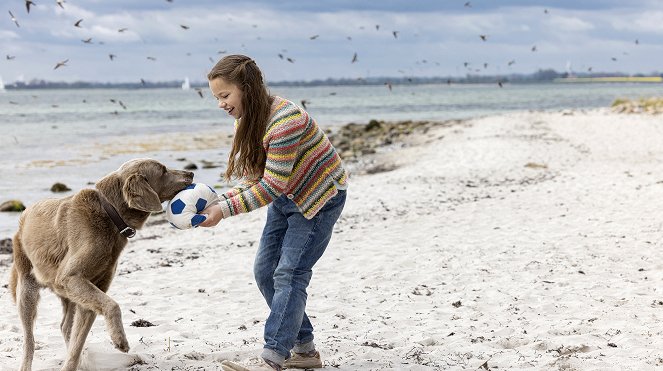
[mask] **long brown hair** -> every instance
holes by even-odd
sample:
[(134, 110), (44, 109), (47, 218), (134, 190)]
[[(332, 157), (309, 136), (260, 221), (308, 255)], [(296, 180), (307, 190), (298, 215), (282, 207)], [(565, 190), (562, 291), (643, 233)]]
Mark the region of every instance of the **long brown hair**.
[(270, 117), (273, 98), (268, 93), (261, 71), (252, 59), (243, 55), (228, 55), (220, 60), (207, 75), (209, 81), (220, 78), (226, 82), (236, 85), (242, 92), (242, 115), (238, 122), (229, 156), (228, 168), (225, 173), (225, 179), (229, 180), (234, 177), (238, 178), (246, 176), (257, 178), (263, 175), (266, 159), (266, 151), (263, 145), (263, 139), (268, 121)]

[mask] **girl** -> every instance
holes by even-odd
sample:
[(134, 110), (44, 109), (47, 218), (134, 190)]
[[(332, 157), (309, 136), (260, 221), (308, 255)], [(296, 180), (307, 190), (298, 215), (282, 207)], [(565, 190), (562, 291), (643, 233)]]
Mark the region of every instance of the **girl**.
[(269, 95), (259, 68), (251, 58), (241, 55), (229, 55), (220, 60), (208, 75), (209, 86), (220, 107), (235, 118), (235, 133), (225, 178), (242, 177), (244, 182), (220, 196), (220, 202), (202, 211), (208, 218), (200, 225), (204, 227), (216, 226), (220, 220), (269, 205), (266, 222), (254, 263), (254, 275), (258, 286), (270, 309), (264, 330), (264, 347), (259, 364), (247, 367), (225, 360), (221, 366), (227, 371), (280, 370), (284, 367), (308, 368), (323, 367), (313, 342), (313, 327), (305, 312), (307, 295), (306, 290), (312, 275), (312, 268), (324, 252), (330, 240), (333, 228), (345, 204), (347, 183), (347, 174), (335, 149), (316, 123), (305, 111), (286, 99)]

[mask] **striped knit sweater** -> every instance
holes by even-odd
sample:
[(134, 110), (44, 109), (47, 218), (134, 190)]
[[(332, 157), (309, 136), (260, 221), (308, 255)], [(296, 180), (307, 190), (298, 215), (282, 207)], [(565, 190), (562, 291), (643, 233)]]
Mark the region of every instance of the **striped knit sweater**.
[(267, 153), (265, 169), (261, 178), (253, 181), (245, 180), (239, 185), (219, 197), (221, 209), (224, 218), (255, 210), (270, 203), (284, 193), (293, 201), (308, 220), (314, 217), (327, 201), (336, 195), (339, 189), (346, 189), (348, 176), (335, 149), (327, 137), (308, 113), (291, 102), (279, 97), (273, 97), (272, 114), (263, 139), (263, 145)]

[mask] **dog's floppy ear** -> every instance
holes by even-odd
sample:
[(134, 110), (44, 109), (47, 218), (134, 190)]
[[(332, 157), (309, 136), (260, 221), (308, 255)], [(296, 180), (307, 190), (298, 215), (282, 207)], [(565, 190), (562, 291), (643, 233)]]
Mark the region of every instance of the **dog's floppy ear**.
[(162, 205), (156, 192), (151, 187), (144, 176), (139, 174), (133, 174), (125, 180), (122, 190), (123, 196), (131, 209), (132, 208), (148, 212), (157, 212), (162, 211)]

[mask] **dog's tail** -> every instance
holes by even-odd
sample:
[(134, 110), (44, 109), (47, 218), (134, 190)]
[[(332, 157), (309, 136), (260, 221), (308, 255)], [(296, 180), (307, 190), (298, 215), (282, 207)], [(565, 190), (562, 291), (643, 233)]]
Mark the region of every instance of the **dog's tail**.
[(28, 272), (32, 269), (32, 264), (23, 251), (21, 239), (20, 237), (22, 229), (19, 222), (19, 229), (13, 239), (13, 243), (12, 247), (13, 251), (13, 263), (11, 269), (9, 281), (9, 286), (14, 303), (16, 303), (17, 286), (19, 273)]

